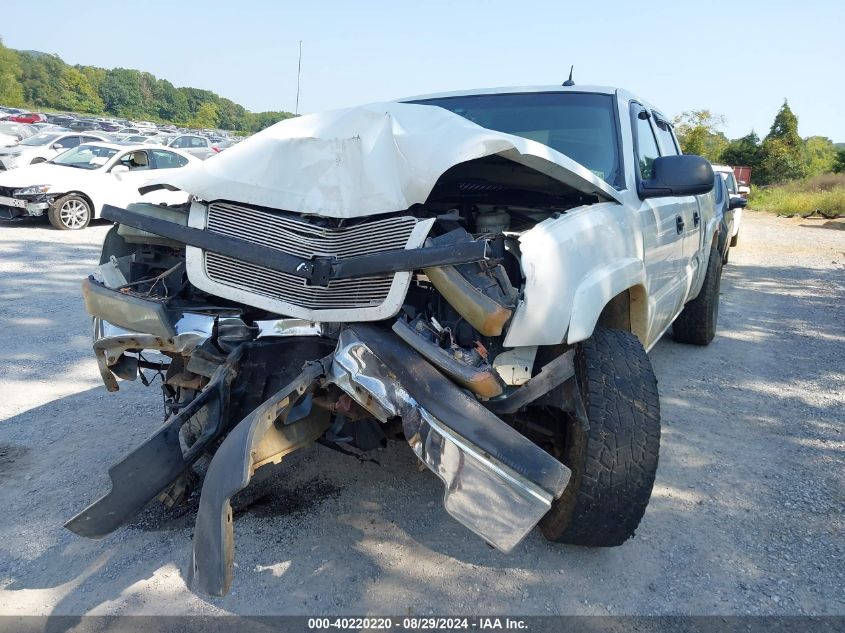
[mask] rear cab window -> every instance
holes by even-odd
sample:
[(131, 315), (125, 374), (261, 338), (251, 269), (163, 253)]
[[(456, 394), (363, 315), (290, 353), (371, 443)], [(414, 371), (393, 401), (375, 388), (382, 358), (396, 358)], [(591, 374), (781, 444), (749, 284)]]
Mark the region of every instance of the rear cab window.
[(679, 155), (680, 151), (671, 126), (667, 121), (655, 113), (654, 116), (655, 129), (662, 156)]

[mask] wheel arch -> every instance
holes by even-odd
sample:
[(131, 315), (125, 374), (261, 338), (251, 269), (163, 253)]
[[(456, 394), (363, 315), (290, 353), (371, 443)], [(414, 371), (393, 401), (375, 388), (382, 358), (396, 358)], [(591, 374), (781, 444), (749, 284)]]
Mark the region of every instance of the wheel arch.
[(96, 219), (99, 215), (98, 209), (91, 196), (84, 192), (79, 190), (72, 190), (66, 192), (59, 197), (62, 198), (69, 195), (74, 195), (78, 196), (82, 198), (88, 203), (91, 210), (91, 219)]
[(628, 331), (636, 335), (645, 346), (647, 338), (648, 326), (648, 304), (643, 261), (636, 258), (626, 258), (603, 267), (590, 274), (579, 286), (574, 295), (572, 313), (566, 341), (571, 344), (590, 338), (596, 325)]

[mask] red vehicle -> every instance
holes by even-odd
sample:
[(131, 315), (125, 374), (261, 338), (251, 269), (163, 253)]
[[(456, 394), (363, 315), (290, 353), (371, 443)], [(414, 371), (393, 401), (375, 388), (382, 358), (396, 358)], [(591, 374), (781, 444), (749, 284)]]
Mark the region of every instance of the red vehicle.
[(9, 117), (9, 121), (20, 123), (25, 123), (29, 124), (46, 121), (46, 116), (42, 114), (36, 113), (23, 113)]

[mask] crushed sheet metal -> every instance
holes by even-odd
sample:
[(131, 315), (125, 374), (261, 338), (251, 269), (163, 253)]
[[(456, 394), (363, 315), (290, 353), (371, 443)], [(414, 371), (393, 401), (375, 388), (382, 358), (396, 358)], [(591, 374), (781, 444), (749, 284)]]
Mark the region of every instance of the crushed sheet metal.
[(579, 163), (541, 143), (513, 135), (487, 129), (438, 106), (397, 103), (376, 103), (368, 105), (302, 116), (282, 121), (256, 134), (223, 153), (145, 184), (145, 189), (157, 186), (175, 187), (207, 201), (230, 200), (306, 214), (338, 218), (362, 217), (405, 209), (425, 202), (440, 176), (454, 165), (496, 154), (535, 170), (585, 193), (597, 195), (601, 200), (621, 202), (619, 193)]
[(352, 330), (344, 330), (341, 334), (328, 378), (360, 404), (382, 420), (397, 416), (401, 417), (405, 436), (415, 454), (445, 484), (444, 507), (451, 516), (499, 550), (509, 552), (517, 545), (550, 509), (554, 495), (489, 455), (447, 426), (448, 421), (440, 421), (414, 400), (398, 381), (395, 375)]
[(129, 350), (150, 350), (167, 351), (182, 354), (188, 353), (200, 345), (210, 336), (213, 326), (214, 318), (198, 314), (185, 313), (176, 325), (177, 335), (173, 337), (165, 337), (129, 331), (97, 318), (94, 319), (94, 341), (93, 348), (101, 376), (108, 391), (114, 392), (119, 390), (119, 385), (109, 366), (116, 363), (122, 354)]
[(255, 325), (259, 328), (259, 332), (256, 338), (271, 337), (306, 336), (323, 336), (323, 328), (322, 323), (302, 319), (284, 319), (267, 320), (255, 321)]

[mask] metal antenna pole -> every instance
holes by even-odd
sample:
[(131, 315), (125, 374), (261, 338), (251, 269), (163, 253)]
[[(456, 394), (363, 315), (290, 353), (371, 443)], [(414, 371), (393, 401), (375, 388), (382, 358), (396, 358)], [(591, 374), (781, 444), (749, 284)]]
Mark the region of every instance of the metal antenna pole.
[(295, 114), (298, 115), (299, 104), (300, 86), (301, 69), (302, 49), (302, 39), (299, 42), (299, 59), (298, 63), (297, 86), (296, 101)]

